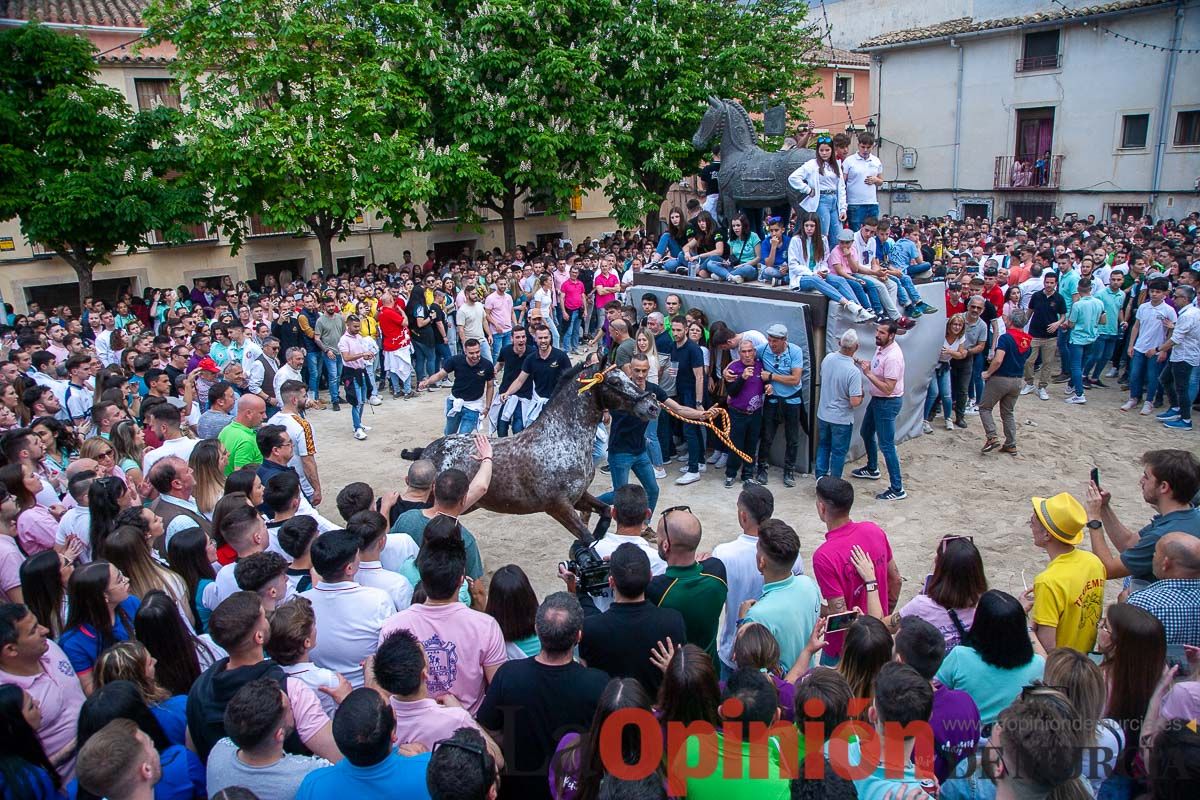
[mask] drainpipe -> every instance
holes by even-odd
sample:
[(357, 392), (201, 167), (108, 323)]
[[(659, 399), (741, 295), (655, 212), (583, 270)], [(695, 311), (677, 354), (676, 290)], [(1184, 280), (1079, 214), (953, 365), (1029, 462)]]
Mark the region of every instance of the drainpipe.
[(957, 199), (959, 187), (959, 171), (961, 140), (964, 62), (964, 53), (962, 45), (957, 42), (955, 38), (951, 38), (949, 41), (950, 47), (957, 49), (957, 70), (955, 120), (953, 161), (952, 168), (952, 186), (953, 198), (957, 206)]
[(1170, 102), (1172, 98), (1177, 59), (1177, 48), (1180, 41), (1184, 17), (1184, 4), (1181, 0), (1176, 4), (1174, 25), (1166, 67), (1166, 72), (1162, 85), (1162, 91), (1159, 102), (1158, 127), (1158, 137), (1153, 168), (1151, 191), (1147, 211), (1153, 216), (1157, 217), (1156, 208), (1160, 187), (1163, 162), (1166, 144)]
[[(882, 118), (883, 75), (884, 57), (882, 53), (872, 54), (871, 59), (878, 65), (878, 78), (874, 94), (875, 106), (876, 132), (878, 148), (882, 164), (883, 137)], [(890, 216), (892, 209), (892, 194), (889, 189), (888, 196), (888, 213)]]

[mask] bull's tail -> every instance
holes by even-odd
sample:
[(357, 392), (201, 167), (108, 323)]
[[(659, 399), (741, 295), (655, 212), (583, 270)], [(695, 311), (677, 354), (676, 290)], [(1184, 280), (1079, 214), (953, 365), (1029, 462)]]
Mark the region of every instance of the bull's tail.
[(402, 449), (401, 454), (401, 458), (404, 460), (415, 461), (422, 458), (425, 448), (419, 447), (420, 448), (408, 449)]

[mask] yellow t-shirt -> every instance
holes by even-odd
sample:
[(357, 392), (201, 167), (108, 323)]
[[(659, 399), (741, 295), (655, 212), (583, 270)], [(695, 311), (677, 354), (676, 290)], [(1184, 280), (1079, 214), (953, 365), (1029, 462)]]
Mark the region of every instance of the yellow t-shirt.
[(1091, 651), (1096, 641), (1098, 623), (1103, 613), (1106, 572), (1101, 560), (1090, 552), (1078, 548), (1057, 557), (1034, 579), (1034, 602), (1031, 619), (1039, 625), (1056, 627), (1056, 646), (1070, 648), (1086, 653)]

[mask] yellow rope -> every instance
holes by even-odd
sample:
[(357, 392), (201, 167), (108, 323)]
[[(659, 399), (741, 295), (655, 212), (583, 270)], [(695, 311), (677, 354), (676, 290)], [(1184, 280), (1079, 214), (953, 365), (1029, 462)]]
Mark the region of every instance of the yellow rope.
[(745, 462), (750, 464), (754, 464), (754, 459), (748, 456), (734, 445), (730, 439), (731, 421), (728, 413), (724, 408), (718, 407), (712, 409), (719, 423), (715, 424), (710, 420), (695, 420), (686, 418), (671, 410), (664, 404), (659, 404), (670, 415), (688, 424), (700, 425), (709, 429), (717, 436), (719, 440), (727, 446), (731, 452), (735, 454)]
[(598, 385), (604, 381), (608, 372), (615, 368), (615, 364), (593, 374), (591, 377), (585, 377), (581, 375), (577, 379), (580, 385), (578, 392), (579, 396)]

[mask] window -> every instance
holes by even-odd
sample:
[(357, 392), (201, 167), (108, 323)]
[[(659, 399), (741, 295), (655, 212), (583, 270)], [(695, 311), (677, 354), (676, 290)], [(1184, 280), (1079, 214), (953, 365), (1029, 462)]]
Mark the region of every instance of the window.
[(1017, 61), (1017, 72), (1055, 69), (1061, 66), (1061, 59), (1059, 54), (1060, 30), (1051, 30), (1028, 33), (1024, 35), (1022, 58)]
[(835, 76), (834, 101), (838, 103), (848, 104), (852, 103), (854, 99), (853, 82), (853, 76)]
[(1029, 202), (1009, 202), (1007, 206), (1006, 216), (1011, 219), (1018, 217), (1026, 221), (1032, 221), (1039, 218), (1047, 220), (1056, 214), (1054, 203)]
[(1178, 147), (1189, 146), (1200, 146), (1200, 110), (1179, 111), (1176, 121), (1174, 145)]
[(1149, 114), (1129, 114), (1122, 117), (1121, 149), (1138, 149), (1146, 147), (1148, 134)]
[(150, 110), (164, 105), (174, 109), (179, 109), (181, 104), (178, 88), (172, 79), (135, 79), (134, 84), (138, 108), (140, 110)]

